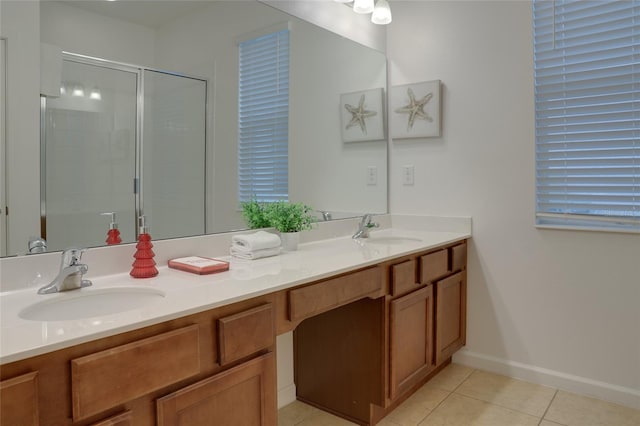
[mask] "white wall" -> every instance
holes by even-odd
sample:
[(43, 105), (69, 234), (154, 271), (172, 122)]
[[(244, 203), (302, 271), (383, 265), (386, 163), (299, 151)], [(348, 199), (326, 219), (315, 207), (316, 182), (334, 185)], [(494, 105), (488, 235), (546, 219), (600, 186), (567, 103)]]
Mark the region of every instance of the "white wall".
[(65, 51), (137, 65), (154, 66), (154, 49), (155, 35), (153, 30), (143, 26), (108, 17), (55, 1), (41, 1), (41, 13), (43, 17), (40, 24), (42, 42), (59, 46)]
[[(441, 215), (468, 215), (473, 217), (473, 237), (469, 255), (467, 349), (457, 359), (464, 363), (557, 386), (630, 405), (640, 406), (640, 235), (546, 230), (534, 228), (534, 111), (531, 14), (531, 2), (475, 1), (441, 2), (392, 2), (394, 21), (388, 28), (388, 53), (392, 85), (438, 79), (444, 81), (443, 138), (392, 141), (390, 152), (390, 212)], [(402, 186), (400, 176), (401, 165), (415, 164), (415, 186)]]

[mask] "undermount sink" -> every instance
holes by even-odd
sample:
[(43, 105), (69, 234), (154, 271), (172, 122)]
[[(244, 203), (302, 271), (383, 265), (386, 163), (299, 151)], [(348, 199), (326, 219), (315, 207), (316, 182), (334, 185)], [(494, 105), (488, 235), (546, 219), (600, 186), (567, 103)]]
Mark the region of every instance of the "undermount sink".
[(376, 244), (390, 244), (388, 245), (400, 244), (421, 242), (422, 240), (418, 238), (411, 237), (397, 236), (375, 236), (371, 235), (367, 240), (368, 242)]
[(120, 288), (94, 289), (80, 289), (48, 296), (39, 296), (48, 298), (35, 303), (21, 310), (18, 315), (23, 319), (37, 321), (58, 321), (73, 320), (97, 317), (119, 313), (139, 308), (164, 298), (165, 292), (156, 289), (139, 287), (124, 287)]

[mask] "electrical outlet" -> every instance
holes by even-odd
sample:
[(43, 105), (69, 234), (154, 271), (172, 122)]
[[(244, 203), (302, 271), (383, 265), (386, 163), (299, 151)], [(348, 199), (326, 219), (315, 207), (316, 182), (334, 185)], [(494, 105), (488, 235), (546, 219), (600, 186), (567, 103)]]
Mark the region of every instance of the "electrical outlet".
[(368, 166), (367, 169), (367, 175), (366, 182), (367, 180), (367, 185), (377, 185), (377, 167), (375, 166)]
[(406, 165), (402, 167), (402, 184), (405, 185), (414, 185), (414, 166), (412, 165)]

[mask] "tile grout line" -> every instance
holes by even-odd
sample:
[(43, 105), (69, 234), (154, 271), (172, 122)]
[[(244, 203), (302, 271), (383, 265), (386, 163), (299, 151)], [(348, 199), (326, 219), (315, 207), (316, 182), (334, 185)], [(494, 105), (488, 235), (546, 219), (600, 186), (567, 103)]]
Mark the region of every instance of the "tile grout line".
[(556, 389), (553, 396), (550, 401), (538, 424), (538, 426), (544, 421), (547, 414), (551, 406), (557, 395), (559, 390), (557, 389)]
[[(455, 389), (452, 393), (455, 392), (457, 395), (465, 397), (489, 404), (518, 413), (530, 416), (536, 418), (539, 416), (529, 413), (510, 407), (499, 404), (492, 401), (487, 401), (483, 399), (465, 394), (457, 392), (457, 391), (468, 378), (474, 373), (478, 371), (485, 371), (476, 369), (459, 385)], [(551, 388), (554, 389), (554, 394), (544, 412), (538, 423), (539, 426), (550, 407), (558, 391), (559, 390), (555, 388)], [(531, 382), (522, 381), (526, 383), (530, 383)], [(517, 380), (523, 381), (519, 379), (513, 379)]]
[(456, 392), (456, 395), (459, 396), (481, 402), (506, 410), (516, 413), (524, 415), (535, 418), (539, 418), (538, 416), (522, 411), (493, 402), (488, 401), (472, 396)]
[(419, 425), (425, 421), (429, 416), (453, 394), (454, 394), (456, 389), (457, 389), (477, 371), (476, 369), (473, 369), (454, 389), (450, 391), (445, 389), (440, 388), (440, 390), (447, 391), (448, 395), (441, 401), (431, 410), (430, 410), (428, 414), (417, 423), (417, 425)]

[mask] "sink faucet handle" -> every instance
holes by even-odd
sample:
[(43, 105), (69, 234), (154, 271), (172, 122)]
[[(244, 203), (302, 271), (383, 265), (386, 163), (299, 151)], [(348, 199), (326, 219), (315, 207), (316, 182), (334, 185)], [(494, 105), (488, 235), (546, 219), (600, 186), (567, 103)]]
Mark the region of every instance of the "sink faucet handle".
[(379, 227), (379, 223), (372, 222), (373, 218), (373, 214), (364, 214), (361, 221), (361, 226), (368, 228)]
[(78, 265), (81, 259), (82, 255), (87, 249), (85, 248), (72, 247), (64, 250), (62, 254), (61, 269), (69, 266)]

